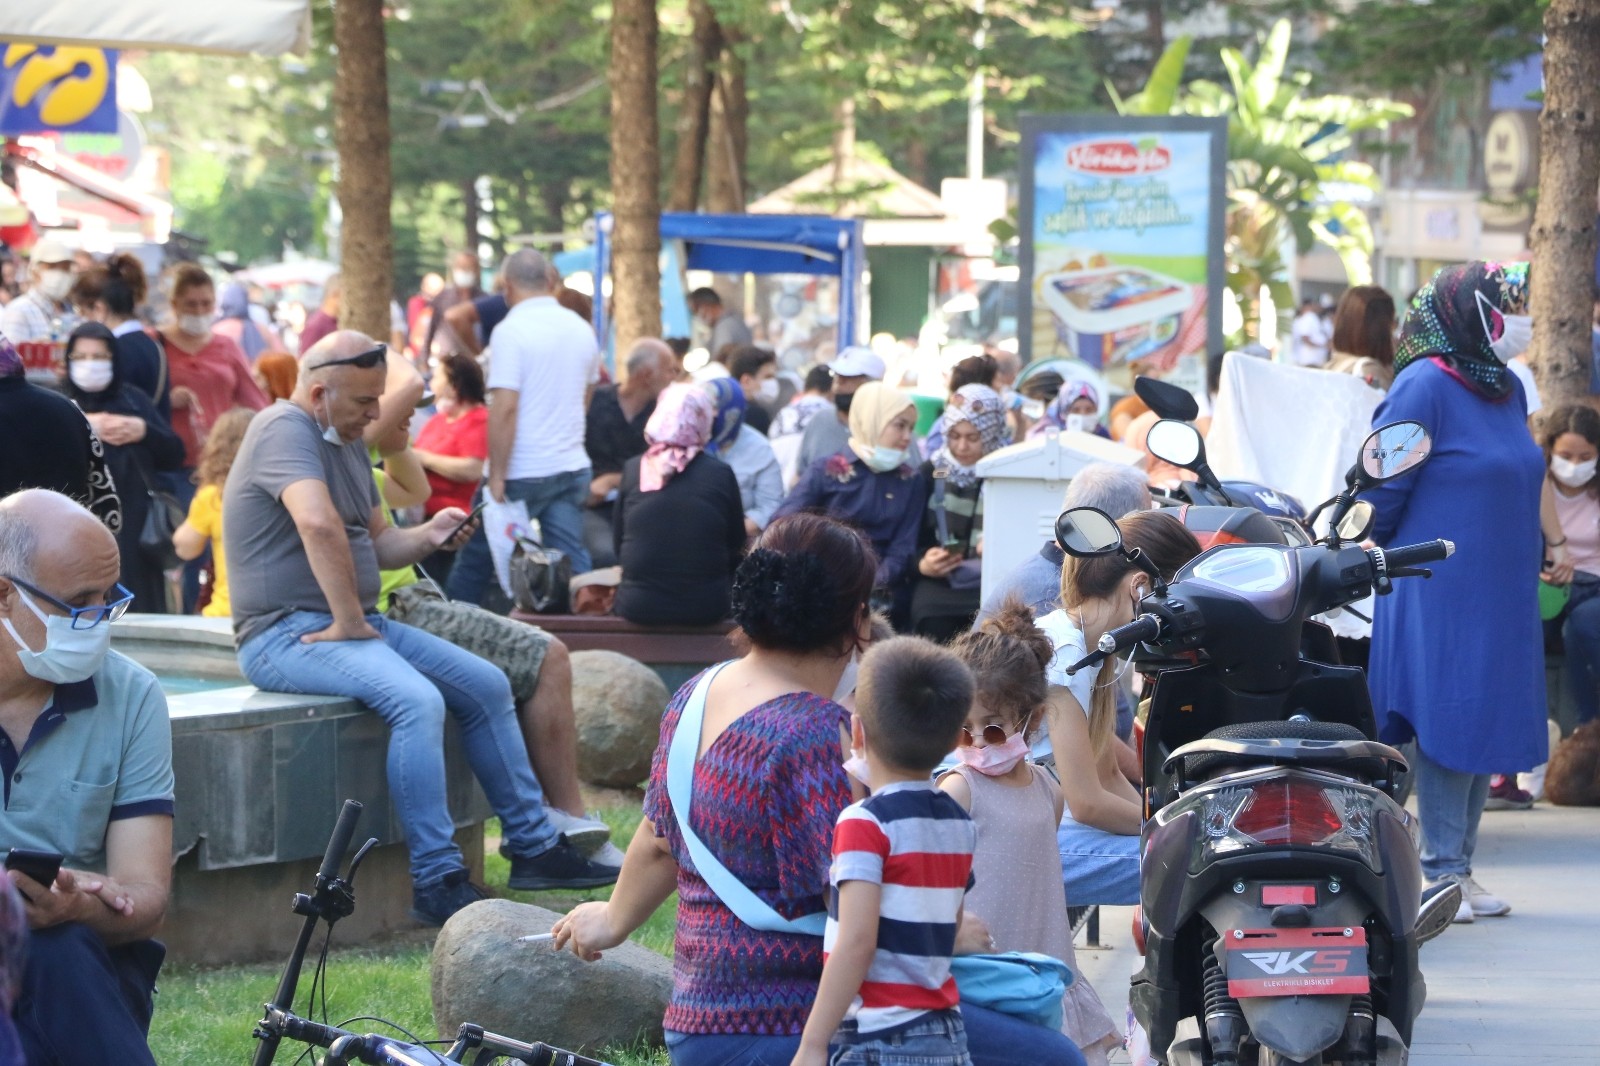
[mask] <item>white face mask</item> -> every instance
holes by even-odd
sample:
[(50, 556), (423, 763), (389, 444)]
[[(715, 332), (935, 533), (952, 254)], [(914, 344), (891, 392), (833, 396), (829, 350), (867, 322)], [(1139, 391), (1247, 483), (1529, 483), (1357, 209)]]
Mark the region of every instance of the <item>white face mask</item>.
[(1557, 481), (1570, 488), (1579, 488), (1589, 483), (1594, 478), (1597, 468), (1597, 460), (1592, 459), (1581, 463), (1576, 463), (1554, 455), (1550, 462), (1550, 471)]
[(30, 596), (19, 587), (13, 586), (19, 598), (46, 626), (46, 642), (43, 650), (35, 652), (25, 645), (8, 617), (0, 622), (18, 648), (18, 656), (25, 671), (35, 678), (53, 684), (67, 684), (82, 681), (93, 675), (102, 665), (110, 646), (111, 633), (109, 623), (104, 622), (87, 629), (73, 629), (71, 617), (45, 614), (34, 603)]
[(457, 287), (469, 289), (475, 287), (478, 279), (477, 272), (469, 269), (457, 269), (452, 271), (452, 279)]
[(206, 335), (209, 331), (211, 320), (209, 316), (199, 315), (178, 315), (175, 320), (179, 331), (189, 336), (199, 337)]
[[(1490, 341), (1491, 352), (1502, 363), (1507, 363), (1527, 350), (1531, 343), (1532, 333), (1531, 316), (1505, 313), (1500, 313), (1502, 328), (1500, 337)], [(1481, 321), (1487, 337), (1492, 335), (1490, 324), (1492, 314), (1495, 310), (1486, 297), (1480, 292), (1475, 294)]]
[(323, 430), (321, 435), (323, 440), (331, 445), (338, 447), (347, 444), (334, 425), (331, 414), (331, 388), (325, 392), (325, 416), (329, 424)]
[(73, 277), (70, 271), (56, 269), (42, 271), (37, 284), (41, 292), (55, 302), (62, 302), (71, 290), (73, 282)]
[(109, 387), (113, 376), (113, 364), (108, 360), (75, 359), (69, 365), (68, 371), (71, 382), (84, 392), (99, 393)]
[(850, 757), (841, 765), (848, 775), (863, 785), (870, 787), (870, 767), (865, 757), (864, 751), (859, 748), (852, 747)]
[(879, 473), (886, 473), (895, 470), (904, 463), (906, 452), (901, 449), (894, 449), (879, 445), (874, 448), (870, 457), (864, 457), (863, 461), (872, 470)]
[(855, 691), (858, 669), (858, 653), (853, 653), (845, 666), (833, 695), (834, 702), (841, 702)]
[(758, 384), (756, 392), (758, 400), (770, 403), (778, 399), (780, 392), (780, 386), (776, 378), (770, 378), (762, 381)]
[(1065, 418), (1065, 430), (1075, 432), (1092, 432), (1093, 421), (1090, 416), (1079, 414), (1068, 414)]

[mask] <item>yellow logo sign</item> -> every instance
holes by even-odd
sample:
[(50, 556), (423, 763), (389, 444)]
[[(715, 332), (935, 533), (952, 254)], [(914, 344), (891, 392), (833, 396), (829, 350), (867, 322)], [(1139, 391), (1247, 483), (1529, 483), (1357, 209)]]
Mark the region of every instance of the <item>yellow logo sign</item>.
[(110, 66), (104, 50), (84, 47), (58, 47), (46, 53), (38, 45), (12, 44), (5, 50), (2, 68), (13, 73), (10, 89), (12, 107), (26, 108), (36, 103), (40, 120), (50, 126), (67, 126), (83, 121), (101, 105), (111, 87)]

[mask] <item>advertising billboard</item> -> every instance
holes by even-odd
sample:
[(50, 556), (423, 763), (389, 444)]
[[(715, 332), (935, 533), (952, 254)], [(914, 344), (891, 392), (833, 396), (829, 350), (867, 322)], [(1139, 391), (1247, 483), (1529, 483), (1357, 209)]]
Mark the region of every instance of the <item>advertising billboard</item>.
[(117, 132), (116, 81), (116, 52), (105, 49), (12, 43), (0, 50), (0, 134), (9, 136), (58, 132), (113, 134)]
[(1025, 360), (1059, 359), (1083, 364), (1093, 375), (1125, 388), (1136, 372), (1203, 381), (1205, 353), (1221, 350), (1226, 142), (1225, 118), (1057, 115), (1023, 117), (1021, 124), (1020, 185), (1021, 274), (1019, 348)]

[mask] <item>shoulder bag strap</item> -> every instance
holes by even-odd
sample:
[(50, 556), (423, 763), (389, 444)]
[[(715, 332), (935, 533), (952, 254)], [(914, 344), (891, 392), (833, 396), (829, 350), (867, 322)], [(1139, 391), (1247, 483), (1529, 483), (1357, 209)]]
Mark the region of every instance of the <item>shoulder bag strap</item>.
[(159, 355), (158, 366), (158, 378), (155, 396), (151, 398), (159, 405), (162, 394), (166, 393), (169, 373), (167, 343), (165, 335), (157, 331), (157, 346)]
[(799, 935), (822, 936), (827, 916), (819, 912), (792, 921), (784, 918), (746, 886), (722, 864), (690, 827), (693, 773), (701, 737), (707, 695), (711, 682), (728, 663), (722, 663), (706, 671), (690, 695), (681, 714), (668, 752), (667, 769), (667, 787), (674, 814), (687, 849), (699, 874), (718, 897), (743, 923), (758, 930)]

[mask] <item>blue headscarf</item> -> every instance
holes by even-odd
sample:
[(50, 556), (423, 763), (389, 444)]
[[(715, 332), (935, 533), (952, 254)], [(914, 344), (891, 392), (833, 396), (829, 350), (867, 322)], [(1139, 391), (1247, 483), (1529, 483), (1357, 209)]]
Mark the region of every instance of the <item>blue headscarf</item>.
[(716, 411), (707, 448), (714, 454), (720, 454), (736, 440), (742, 426), (747, 405), (747, 400), (738, 382), (731, 378), (717, 378), (703, 384), (715, 403)]
[(267, 349), (268, 343), (249, 315), (248, 293), (244, 285), (234, 282), (224, 286), (219, 296), (218, 307), (221, 318), (235, 318), (241, 320), (240, 346), (249, 360), (253, 363), (258, 355)]

